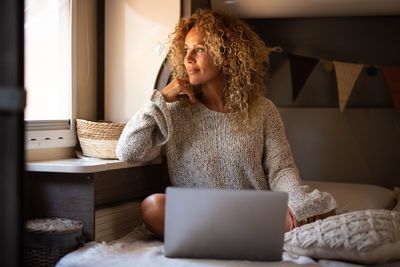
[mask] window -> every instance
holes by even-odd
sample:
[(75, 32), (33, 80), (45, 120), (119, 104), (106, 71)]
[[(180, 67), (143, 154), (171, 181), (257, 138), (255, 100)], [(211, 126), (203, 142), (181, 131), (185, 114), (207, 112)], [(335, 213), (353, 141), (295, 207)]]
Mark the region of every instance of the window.
[(27, 92), (27, 103), (25, 111), (26, 149), (36, 148), (67, 147), (74, 146), (76, 142), (74, 123), (75, 111), (73, 73), (73, 48), (72, 44), (73, 36), (73, 23), (72, 19), (74, 0), (25, 0), (24, 21), (25, 41), (25, 88)]

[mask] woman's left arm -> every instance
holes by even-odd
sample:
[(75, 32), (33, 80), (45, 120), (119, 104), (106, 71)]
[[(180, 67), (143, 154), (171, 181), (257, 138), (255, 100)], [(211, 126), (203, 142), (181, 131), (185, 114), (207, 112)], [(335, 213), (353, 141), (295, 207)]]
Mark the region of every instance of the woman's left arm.
[(289, 144), (286, 137), (282, 120), (277, 109), (273, 103), (269, 101), (267, 118), (264, 127), (264, 152), (263, 167), (268, 179), (269, 186), (272, 191), (283, 191), (288, 193), (289, 197), (288, 205), (291, 213), (294, 219), (293, 225), (298, 226), (305, 222), (333, 213), (336, 207), (336, 202), (330, 194), (316, 190), (311, 190), (307, 185), (303, 185), (297, 168), (294, 162)]

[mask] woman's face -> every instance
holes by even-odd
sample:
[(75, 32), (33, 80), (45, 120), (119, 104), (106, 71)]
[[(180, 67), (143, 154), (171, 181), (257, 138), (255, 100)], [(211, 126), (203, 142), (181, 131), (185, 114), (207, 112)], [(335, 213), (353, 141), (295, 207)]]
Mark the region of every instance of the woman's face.
[(220, 79), (224, 79), (223, 74), (220, 67), (216, 66), (213, 61), (210, 55), (206, 50), (205, 42), (204, 41), (205, 37), (203, 33), (195, 28), (192, 28), (187, 34), (185, 40), (185, 47), (186, 55), (184, 59), (184, 63), (189, 79), (190, 84), (195, 85), (204, 85), (215, 81)]

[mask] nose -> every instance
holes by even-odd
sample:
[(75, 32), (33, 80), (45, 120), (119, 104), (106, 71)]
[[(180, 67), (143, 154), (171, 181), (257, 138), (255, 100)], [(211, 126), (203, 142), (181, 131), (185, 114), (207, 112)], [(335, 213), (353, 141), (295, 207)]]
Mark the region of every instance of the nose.
[(188, 63), (194, 63), (195, 61), (194, 53), (194, 49), (190, 49), (192, 50), (188, 50), (185, 56), (184, 60)]

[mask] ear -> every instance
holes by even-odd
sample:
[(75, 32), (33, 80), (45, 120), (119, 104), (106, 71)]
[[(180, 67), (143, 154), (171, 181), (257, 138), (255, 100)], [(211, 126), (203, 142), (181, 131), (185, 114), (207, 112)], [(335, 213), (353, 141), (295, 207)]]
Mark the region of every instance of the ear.
[(224, 57), (223, 62), (223, 66), (225, 66), (229, 65), (229, 61), (228, 58)]

